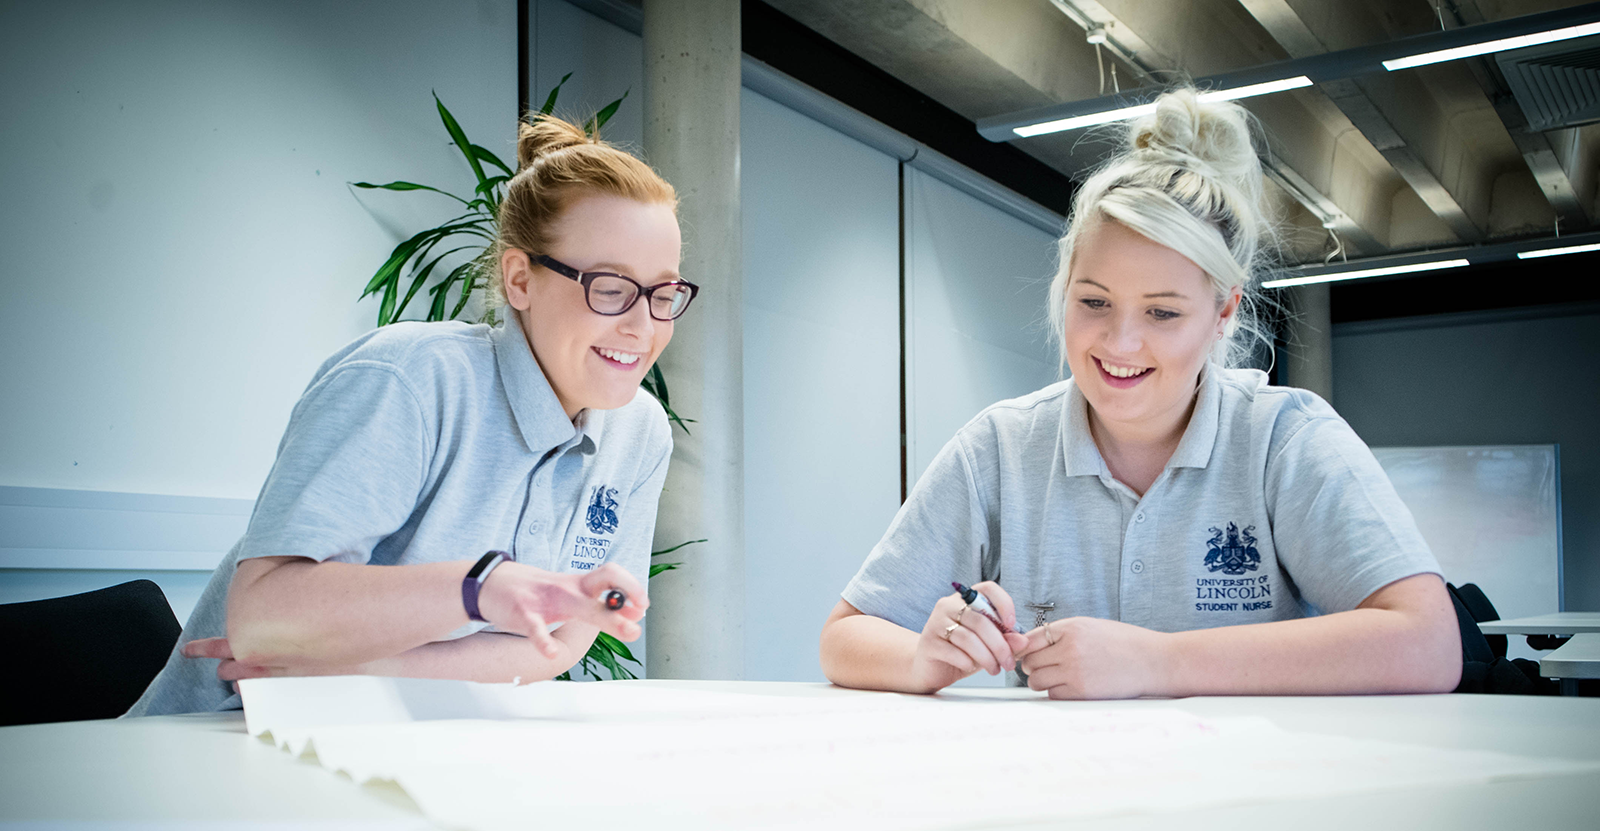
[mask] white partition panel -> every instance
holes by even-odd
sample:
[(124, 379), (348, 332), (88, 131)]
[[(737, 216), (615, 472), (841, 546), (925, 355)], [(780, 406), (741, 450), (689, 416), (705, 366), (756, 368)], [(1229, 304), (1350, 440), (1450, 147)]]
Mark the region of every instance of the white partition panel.
[(906, 171), (906, 323), (908, 477), (913, 483), (958, 429), (989, 404), (1036, 390), (1058, 379), (1057, 362), (1046, 324), (1046, 292), (1054, 267), (1055, 237), (918, 170)]
[[(1478, 584), (1504, 620), (1560, 611), (1562, 606), (1559, 466), (1555, 445), (1514, 446), (1373, 448), (1373, 452), (1414, 517), (1449, 582)], [(1508, 654), (1512, 657), (1537, 658), (1539, 653), (1527, 647), (1524, 638), (1512, 637)]]
[(821, 626), (845, 585), (886, 528), (899, 504), (898, 161), (747, 89), (741, 101), (744, 276), (745, 477), (747, 598), (745, 678), (759, 680), (822, 680), (817, 651)]

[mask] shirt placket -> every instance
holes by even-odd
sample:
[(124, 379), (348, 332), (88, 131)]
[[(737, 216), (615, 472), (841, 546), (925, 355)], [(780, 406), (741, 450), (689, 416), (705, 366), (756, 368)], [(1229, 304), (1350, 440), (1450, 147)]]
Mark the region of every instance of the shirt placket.
[(535, 466), (529, 478), (528, 490), (516, 544), (516, 560), (555, 571), (558, 564), (554, 563), (551, 535), (558, 532), (557, 524), (554, 520), (553, 480), (556, 459), (560, 458), (563, 448), (559, 447), (547, 453)]
[(1122, 483), (1112, 480), (1108, 485), (1116, 495), (1121, 514), (1121, 546), (1119, 552), (1118, 606), (1117, 619), (1130, 624), (1144, 626), (1149, 618), (1149, 600), (1147, 566), (1140, 553), (1149, 547), (1144, 544), (1150, 527), (1142, 500)]

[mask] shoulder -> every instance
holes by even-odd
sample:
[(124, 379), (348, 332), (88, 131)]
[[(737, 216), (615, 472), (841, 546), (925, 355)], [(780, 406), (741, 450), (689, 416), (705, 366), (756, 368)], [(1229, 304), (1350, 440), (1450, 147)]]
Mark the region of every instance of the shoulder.
[(957, 437), (969, 441), (1010, 441), (1023, 440), (1047, 434), (1052, 442), (1058, 432), (1062, 415), (1071, 397), (1072, 381), (1067, 379), (1020, 397), (999, 401), (983, 409), (957, 433)]
[(1268, 476), (1294, 471), (1298, 476), (1317, 470), (1327, 473), (1346, 469), (1367, 467), (1372, 455), (1364, 442), (1328, 402), (1309, 390), (1266, 384), (1266, 375), (1258, 370), (1222, 370), (1219, 374), (1222, 390), (1222, 430), (1233, 448), (1249, 445), (1265, 463)]
[(353, 374), (390, 376), (416, 392), (454, 384), (474, 377), (482, 371), (494, 371), (494, 355), (490, 327), (484, 324), (470, 324), (458, 321), (430, 322), (409, 321), (388, 325), (363, 334), (329, 357), (316, 372), (308, 391), (335, 376)]
[(1266, 373), (1255, 369), (1224, 369), (1212, 366), (1220, 391), (1220, 420), (1234, 442), (1244, 438), (1253, 444), (1266, 444), (1273, 450), (1278, 450), (1310, 426), (1348, 427), (1332, 406), (1315, 393), (1304, 389), (1268, 384)]

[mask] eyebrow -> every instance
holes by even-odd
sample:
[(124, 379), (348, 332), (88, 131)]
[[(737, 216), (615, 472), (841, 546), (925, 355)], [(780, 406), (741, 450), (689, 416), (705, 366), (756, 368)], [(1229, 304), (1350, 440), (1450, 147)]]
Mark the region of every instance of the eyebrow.
[[(1148, 293), (1143, 296), (1146, 298), (1174, 298), (1188, 300), (1188, 296), (1176, 291), (1166, 291), (1162, 292)], [(1089, 279), (1079, 279), (1076, 282), (1097, 287), (1103, 291), (1110, 293), (1110, 289), (1102, 284)]]
[[(619, 264), (608, 262), (602, 262), (596, 264), (594, 268), (584, 269), (584, 271), (605, 271), (620, 274), (627, 276), (633, 276), (633, 271)], [(670, 282), (682, 280), (681, 275), (676, 272), (665, 272), (665, 279), (661, 282)]]

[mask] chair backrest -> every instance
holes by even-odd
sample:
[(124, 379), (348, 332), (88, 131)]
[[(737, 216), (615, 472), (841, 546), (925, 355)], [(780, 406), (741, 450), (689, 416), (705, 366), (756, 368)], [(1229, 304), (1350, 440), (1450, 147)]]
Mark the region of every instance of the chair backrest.
[(10, 681), (0, 685), (0, 725), (11, 725), (118, 717), (134, 703), (165, 664), (182, 630), (159, 586), (148, 580), (138, 580), (94, 591), (46, 600), (0, 605), (0, 632), (5, 632)]

